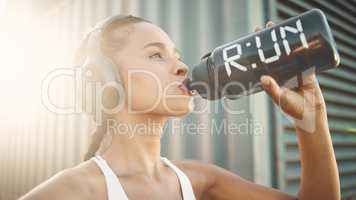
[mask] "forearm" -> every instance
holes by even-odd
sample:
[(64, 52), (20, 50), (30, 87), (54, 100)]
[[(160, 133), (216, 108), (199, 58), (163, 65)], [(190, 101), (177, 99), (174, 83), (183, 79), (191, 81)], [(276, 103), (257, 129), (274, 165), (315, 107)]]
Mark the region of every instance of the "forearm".
[(340, 188), (339, 179), (336, 161), (327, 120), (326, 109), (322, 108), (315, 112), (315, 120), (306, 120), (310, 123), (315, 123), (315, 126), (309, 130), (304, 130), (301, 124), (297, 124), (296, 129), (299, 147), (301, 162), (301, 183), (298, 195), (298, 199), (321, 199), (325, 200), (332, 199), (340, 199)]

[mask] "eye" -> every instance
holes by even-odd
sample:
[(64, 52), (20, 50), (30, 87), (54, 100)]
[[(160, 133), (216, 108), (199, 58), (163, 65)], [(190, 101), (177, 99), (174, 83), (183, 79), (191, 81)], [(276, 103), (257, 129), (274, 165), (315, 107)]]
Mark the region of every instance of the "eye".
[(163, 57), (161, 53), (156, 53), (148, 57), (151, 58), (155, 58), (162, 59)]

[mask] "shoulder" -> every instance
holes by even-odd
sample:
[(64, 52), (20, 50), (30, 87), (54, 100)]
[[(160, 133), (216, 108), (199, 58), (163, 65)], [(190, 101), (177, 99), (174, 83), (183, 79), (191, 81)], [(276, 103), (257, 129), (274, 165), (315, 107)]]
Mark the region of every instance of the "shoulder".
[(184, 170), (185, 171), (199, 173), (204, 173), (208, 171), (214, 171), (218, 168), (219, 168), (218, 166), (207, 162), (198, 160), (193, 160), (187, 159), (185, 160), (172, 160), (172, 164), (173, 163), (179, 168)]
[(198, 175), (207, 178), (211, 180), (215, 180), (217, 175), (221, 174), (222, 173), (232, 173), (217, 165), (203, 161), (195, 160), (172, 160), (172, 164), (173, 163), (179, 168), (183, 171), (188, 173), (191, 174)]
[(87, 161), (73, 167), (65, 169), (57, 173), (47, 180), (37, 186), (25, 195), (19, 199), (21, 200), (25, 200), (40, 199), (38, 200), (47, 199), (54, 199), (52, 200), (61, 199), (90, 199), (93, 183), (92, 185), (95, 174), (95, 167), (92, 162)]
[(172, 163), (175, 165), (185, 173), (188, 177), (192, 183), (194, 190), (202, 194), (204, 194), (205, 193), (215, 185), (218, 179), (218, 178), (221, 174), (228, 173), (228, 171), (221, 167), (207, 162), (195, 160), (172, 160)]

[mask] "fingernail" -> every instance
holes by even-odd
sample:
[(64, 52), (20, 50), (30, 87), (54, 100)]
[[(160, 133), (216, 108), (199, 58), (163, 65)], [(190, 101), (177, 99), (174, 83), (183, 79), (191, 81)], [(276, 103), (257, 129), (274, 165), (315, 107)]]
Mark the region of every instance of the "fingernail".
[(263, 85), (264, 86), (269, 87), (270, 83), (270, 81), (267, 76), (263, 75), (262, 77), (261, 75), (261, 81)]

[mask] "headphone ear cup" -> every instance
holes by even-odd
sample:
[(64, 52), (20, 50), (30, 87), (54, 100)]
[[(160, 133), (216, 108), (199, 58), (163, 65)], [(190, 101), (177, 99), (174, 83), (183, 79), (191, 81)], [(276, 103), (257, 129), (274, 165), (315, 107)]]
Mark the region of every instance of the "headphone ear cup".
[(83, 66), (83, 79), (87, 88), (85, 93), (86, 105), (85, 111), (94, 115), (95, 118), (99, 114), (113, 114), (114, 109), (118, 107), (121, 102), (120, 102), (123, 91), (123, 86), (119, 74), (114, 65), (107, 61), (101, 59), (101, 60), (95, 59), (97, 60), (88, 60)]
[[(116, 65), (108, 58), (102, 53), (101, 48), (102, 31), (106, 25), (105, 24), (110, 22), (106, 22), (102, 25), (95, 27), (93, 31), (88, 34), (87, 43), (85, 48), (87, 56), (83, 65), (83, 69), (85, 76), (84, 78), (86, 86), (89, 82), (90, 89), (85, 89), (90, 91), (88, 95), (86, 92), (85, 99), (86, 104), (84, 110), (89, 113), (94, 114), (94, 118), (103, 116), (107, 117), (107, 114), (111, 115), (118, 111), (118, 109), (121, 109), (123, 99), (124, 89), (121, 80), (119, 72)], [(90, 107), (90, 110), (86, 109)]]

